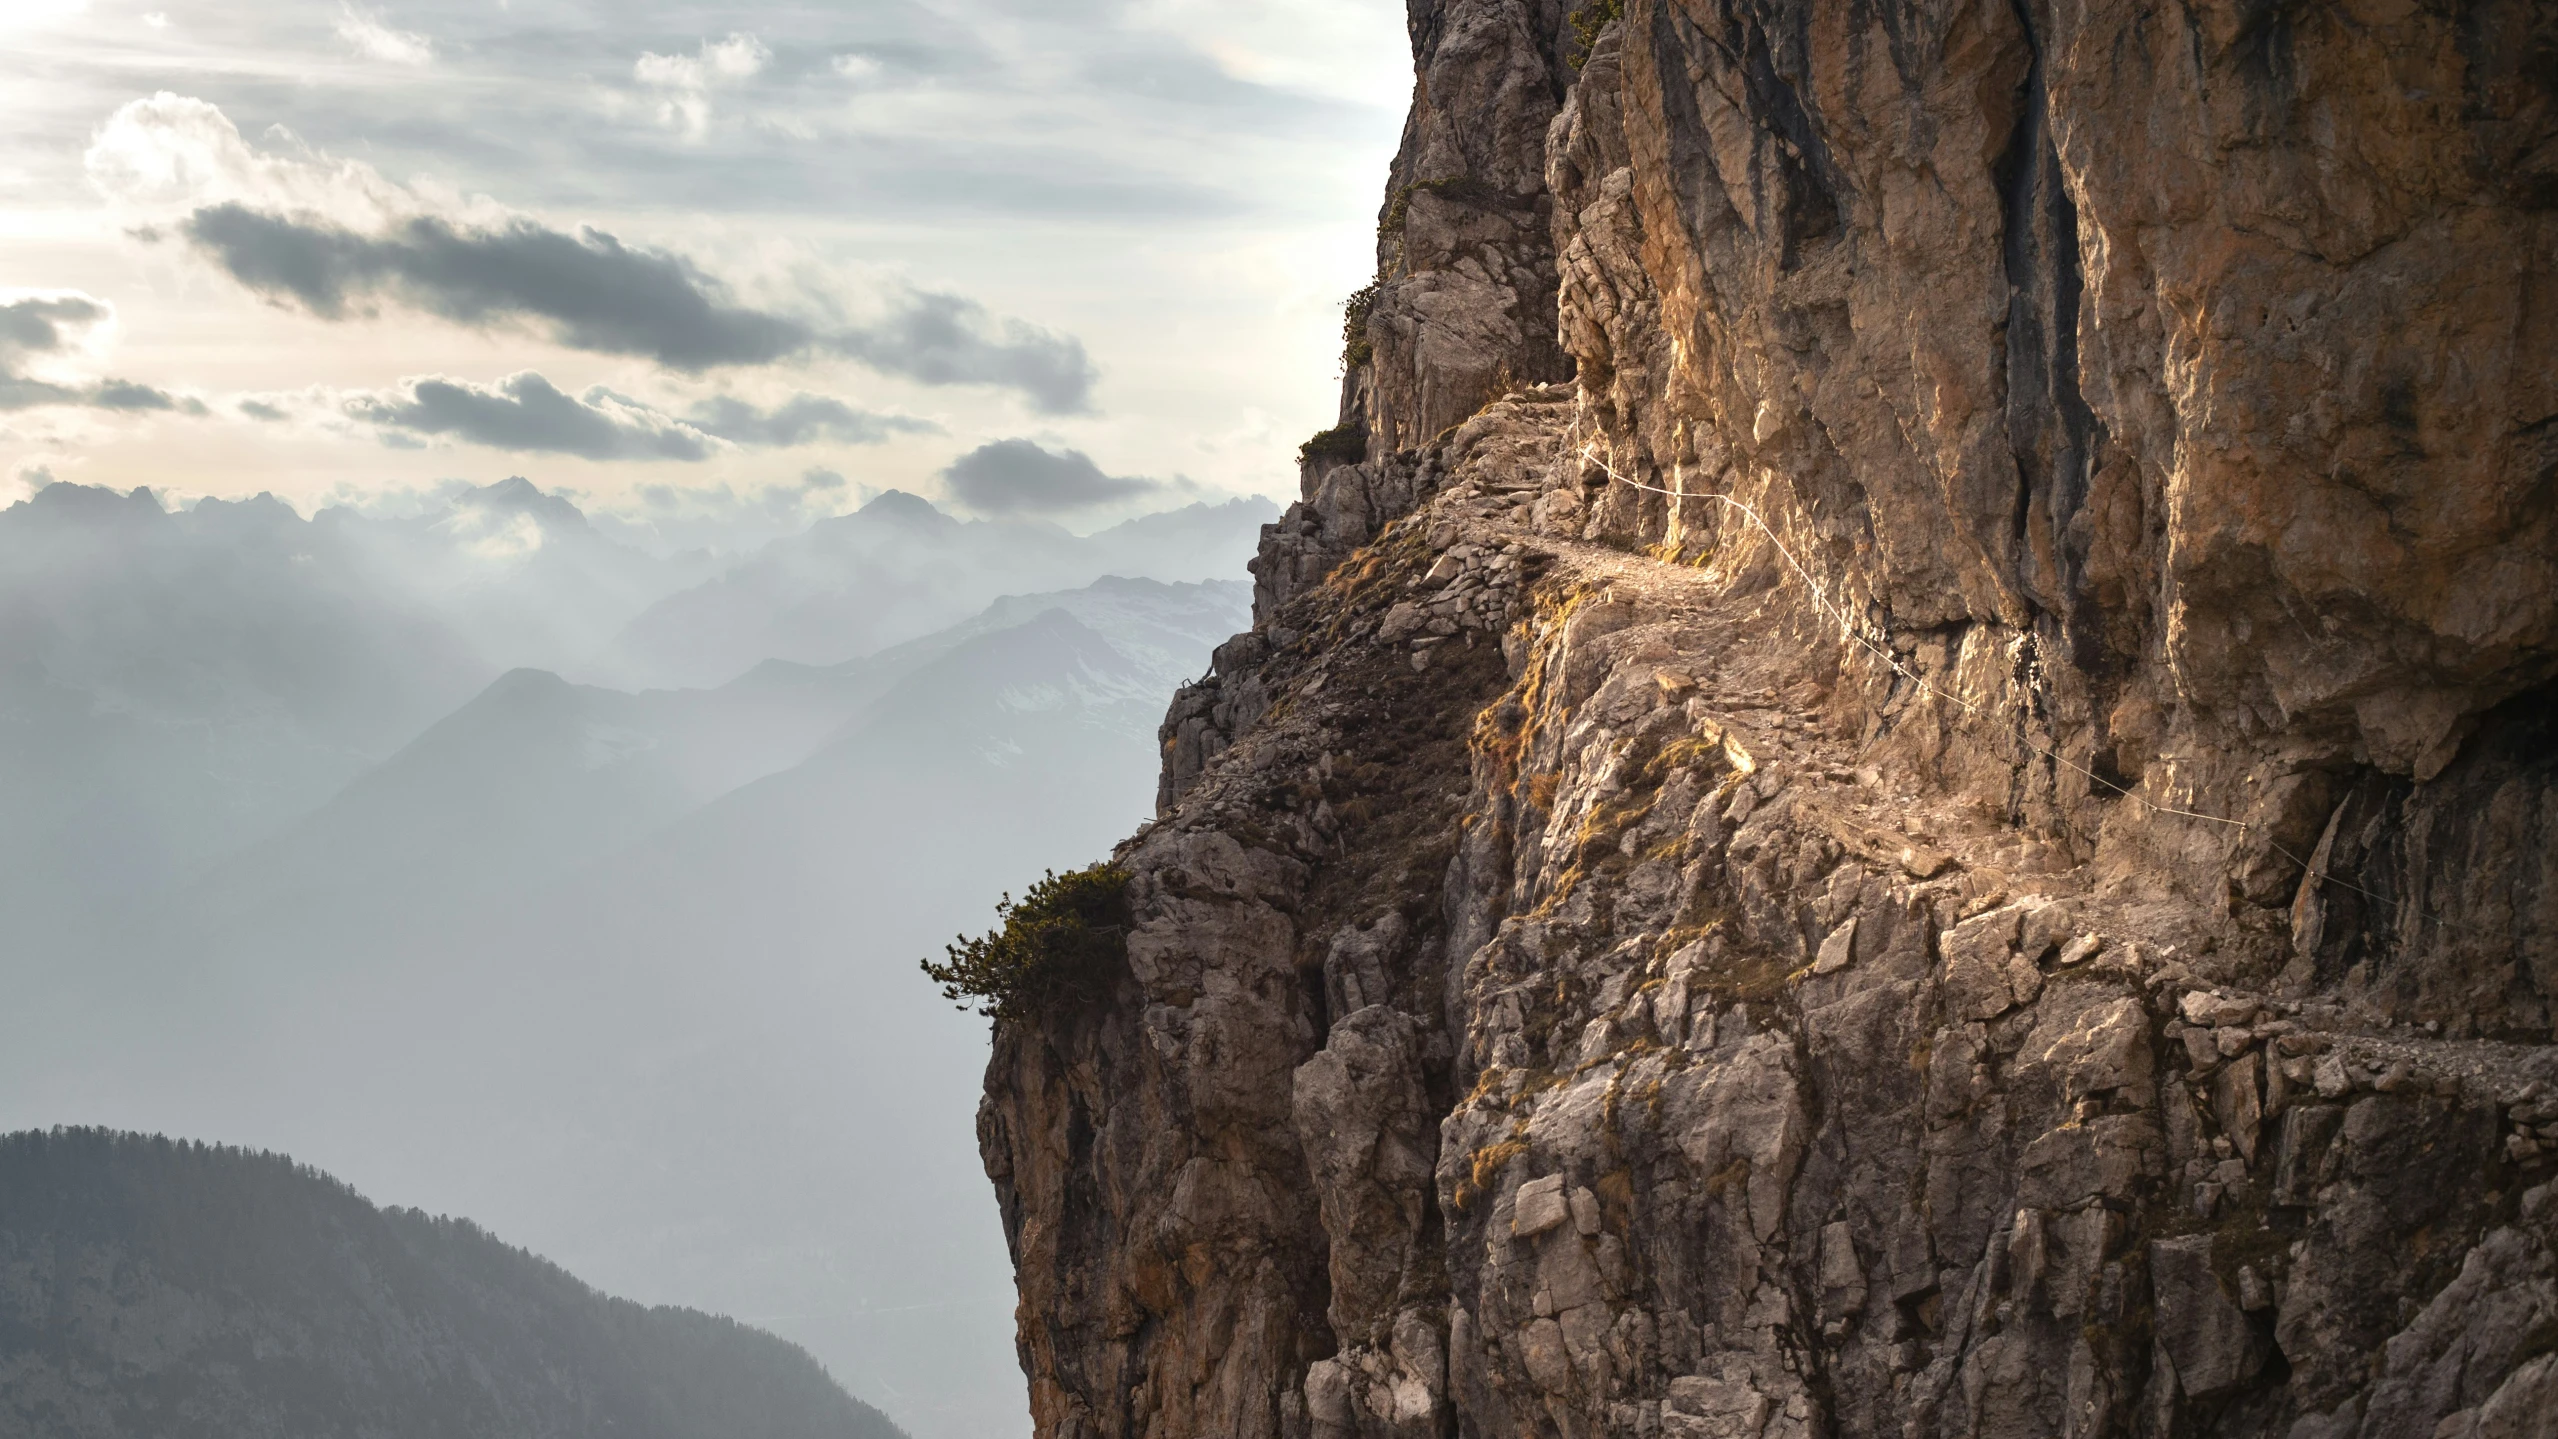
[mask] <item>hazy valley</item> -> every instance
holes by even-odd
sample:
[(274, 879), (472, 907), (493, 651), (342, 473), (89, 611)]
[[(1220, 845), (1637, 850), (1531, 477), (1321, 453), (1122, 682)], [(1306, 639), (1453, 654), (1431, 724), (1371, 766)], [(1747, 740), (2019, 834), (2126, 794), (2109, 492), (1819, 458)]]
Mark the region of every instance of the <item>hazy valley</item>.
[[(0, 1128), (89, 1123), (272, 1148), (325, 1167), (377, 1199), (465, 1215), (614, 1294), (728, 1313), (802, 1342), (846, 1384), (922, 1435), (1002, 1433), (1019, 1424), (1005, 1251), (967, 1138), (983, 1038), (913, 971), (1026, 875), (1088, 861), (1149, 809), (1163, 703), (1249, 615), (1242, 565), (1268, 506), (1192, 507), (1079, 538), (1048, 524), (961, 522), (901, 494), (724, 563), (702, 553), (656, 556), (599, 535), (570, 504), (510, 480), (406, 521), (329, 510), (307, 520), (272, 500), (164, 511), (153, 499), (58, 486), (0, 514), (0, 583), (13, 653), (0, 708), (14, 1003), (0, 1054)], [(586, 681), (616, 675), (666, 683), (629, 690)]]

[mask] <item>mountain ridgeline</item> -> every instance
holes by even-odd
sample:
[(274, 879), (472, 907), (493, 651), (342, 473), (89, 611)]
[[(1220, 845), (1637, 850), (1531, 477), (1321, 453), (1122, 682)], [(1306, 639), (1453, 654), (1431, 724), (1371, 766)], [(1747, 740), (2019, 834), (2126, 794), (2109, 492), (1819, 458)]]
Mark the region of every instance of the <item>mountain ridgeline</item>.
[(1108, 576), (1181, 583), (1237, 577), (1272, 506), (1256, 499), (1187, 507), (1078, 536), (1043, 521), (959, 519), (898, 491), (744, 555), (651, 551), (617, 538), (565, 500), (520, 479), (449, 493), (413, 516), (328, 507), (307, 518), (270, 496), (168, 509), (147, 489), (124, 494), (59, 482), (0, 512), (0, 794), (0, 903), (37, 950), (75, 947), (318, 806), (510, 669), (533, 668), (620, 690), (724, 686), (767, 661), (827, 668), (920, 639), (966, 621), (1000, 596), (1078, 588)]
[(280, 1156), (92, 1129), (0, 1136), (0, 1433), (52, 1439), (168, 1439), (188, 1435), (342, 1436), (346, 1439), (522, 1439), (606, 1435), (644, 1439), (905, 1439), (883, 1415), (847, 1395), (798, 1347), (723, 1318), (613, 1299), (466, 1222), (374, 1206), (346, 1186)]

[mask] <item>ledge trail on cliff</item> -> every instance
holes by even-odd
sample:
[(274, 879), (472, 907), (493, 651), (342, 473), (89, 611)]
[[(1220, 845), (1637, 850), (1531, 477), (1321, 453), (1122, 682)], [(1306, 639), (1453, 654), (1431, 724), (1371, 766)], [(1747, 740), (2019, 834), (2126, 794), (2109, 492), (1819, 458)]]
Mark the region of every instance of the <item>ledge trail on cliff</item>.
[(1381, 214), (1378, 284), (1354, 307), (1341, 416), (1257, 558), (1255, 619), (1166, 717), (1158, 819), (1120, 848), (1134, 925), (1099, 997), (997, 1027), (979, 1133), (1019, 1275), (1019, 1347), (1041, 1436), (2245, 1436), (2481, 1439), (2558, 1434), (2558, 37), (2553, 4), (2242, 4), (1412, 0), (1415, 101)]

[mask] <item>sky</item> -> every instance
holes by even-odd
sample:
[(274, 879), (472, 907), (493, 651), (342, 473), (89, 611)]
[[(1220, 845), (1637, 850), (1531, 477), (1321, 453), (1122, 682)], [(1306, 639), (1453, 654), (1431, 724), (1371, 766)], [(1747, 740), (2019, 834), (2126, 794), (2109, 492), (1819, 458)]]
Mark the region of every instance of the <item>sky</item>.
[(687, 535), (716, 534), (724, 515), (811, 519), (902, 488), (966, 513), (1049, 518), (1079, 531), (1175, 503), (1294, 491), (1294, 446), (1335, 417), (1340, 300), (1370, 275), (1377, 194), (1411, 85), (1399, 7), (1388, 0), (869, 0), (731, 5), (564, 0), (273, 0), (9, 0), (0, 6), (0, 341), (0, 504), (56, 479), (189, 498), (272, 493), (297, 505), (397, 506), (449, 486), (522, 475), (593, 510)]

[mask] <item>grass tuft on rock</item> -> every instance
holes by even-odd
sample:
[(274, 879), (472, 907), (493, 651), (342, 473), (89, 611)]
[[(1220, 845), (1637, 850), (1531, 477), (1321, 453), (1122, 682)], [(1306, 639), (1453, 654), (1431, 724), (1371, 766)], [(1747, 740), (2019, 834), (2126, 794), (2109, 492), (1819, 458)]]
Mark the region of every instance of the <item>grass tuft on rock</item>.
[(1132, 920), (1127, 893), (1131, 876), (1124, 867), (1106, 862), (1060, 875), (1051, 870), (1016, 903), (1008, 891), (997, 906), (998, 929), (979, 937), (959, 936), (947, 949), (947, 962), (920, 961), (922, 970), (953, 1003), (999, 1021), (1026, 1019), (1098, 997), (1115, 962), (1125, 959), (1126, 939)]
[(1365, 427), (1355, 421), (1315, 433), (1299, 447), (1298, 457), (1301, 466), (1323, 459), (1338, 464), (1355, 464), (1364, 459), (1368, 437)]

